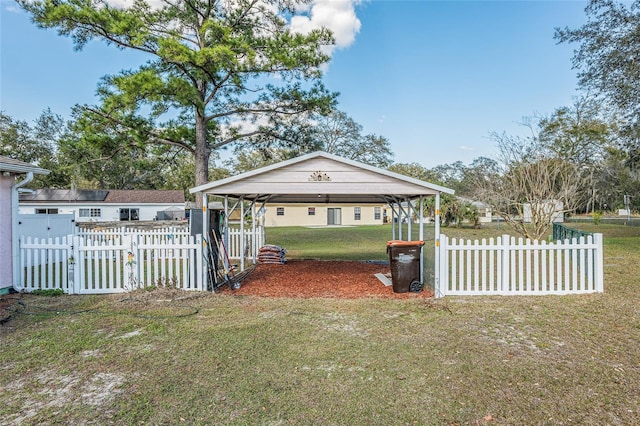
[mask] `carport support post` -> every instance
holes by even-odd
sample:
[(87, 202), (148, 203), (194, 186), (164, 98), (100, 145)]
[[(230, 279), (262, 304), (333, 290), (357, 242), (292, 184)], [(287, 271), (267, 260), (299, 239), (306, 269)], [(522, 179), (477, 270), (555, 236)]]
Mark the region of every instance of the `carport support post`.
[(256, 255), (257, 249), (256, 232), (257, 228), (256, 223), (256, 202), (255, 198), (251, 206), (251, 212), (252, 232), (251, 245), (251, 249), (253, 264), (257, 263), (256, 262)]
[[(422, 206), (423, 198), (420, 194), (418, 202), (418, 208), (416, 212), (419, 216), (419, 240), (424, 242), (424, 227), (422, 210)], [(420, 259), (420, 281), (424, 286), (424, 252), (423, 245), (420, 250), (421, 254)]]
[(246, 241), (245, 236), (244, 221), (245, 223), (244, 199), (242, 196), (240, 199), (240, 218), (241, 216), (240, 225), (240, 270), (244, 272), (244, 264), (245, 260), (244, 257)]
[(434, 295), (437, 299), (441, 295), (440, 288), (440, 192), (437, 192), (435, 196), (435, 216), (434, 218), (435, 222), (434, 227), (435, 247), (434, 260), (435, 264), (434, 269)]
[[(207, 245), (213, 243), (209, 239), (209, 231), (210, 223), (209, 225), (208, 202), (208, 195), (203, 192), (202, 195), (202, 214), (203, 212), (202, 221), (202, 246), (203, 250), (207, 257), (211, 253), (210, 249)], [(208, 262), (205, 262), (202, 269), (202, 280), (204, 288), (208, 288), (208, 282), (207, 284), (208, 274)]]
[(414, 208), (411, 202), (411, 199), (407, 198), (406, 197), (407, 209), (407, 218), (408, 228), (407, 233), (408, 233), (407, 237), (407, 241), (411, 241), (412, 239), (412, 212)]

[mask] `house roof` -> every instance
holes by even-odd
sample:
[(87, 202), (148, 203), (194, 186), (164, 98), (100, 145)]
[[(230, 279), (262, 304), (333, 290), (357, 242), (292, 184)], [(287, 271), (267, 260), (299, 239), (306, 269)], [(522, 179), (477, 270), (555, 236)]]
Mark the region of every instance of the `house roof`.
[(22, 174), (32, 172), (36, 174), (48, 175), (51, 171), (37, 167), (25, 162), (20, 161), (9, 157), (4, 156), (0, 156), (0, 172), (4, 172), (17, 173)]
[(191, 193), (201, 192), (213, 195), (234, 197), (262, 201), (289, 203), (378, 203), (440, 193), (454, 194), (451, 189), (327, 153), (319, 151), (241, 174), (236, 176), (208, 183), (191, 189)]
[(185, 200), (184, 193), (182, 190), (109, 190), (104, 202), (107, 203), (159, 203), (184, 204)]
[(31, 194), (25, 193), (20, 195), (20, 202), (51, 203), (51, 202), (80, 203), (130, 204), (132, 203), (151, 204), (184, 204), (185, 200), (183, 190), (98, 190), (76, 189), (37, 189)]

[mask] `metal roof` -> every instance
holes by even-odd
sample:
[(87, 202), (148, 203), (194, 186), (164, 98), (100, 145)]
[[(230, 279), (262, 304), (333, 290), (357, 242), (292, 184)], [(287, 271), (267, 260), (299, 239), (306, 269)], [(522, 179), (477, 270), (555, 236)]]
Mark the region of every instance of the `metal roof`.
[(451, 189), (320, 151), (254, 170), (235, 176), (205, 184), (191, 189), (190, 193), (200, 193), (276, 203), (382, 203), (400, 199), (409, 199), (441, 193), (454, 194)]

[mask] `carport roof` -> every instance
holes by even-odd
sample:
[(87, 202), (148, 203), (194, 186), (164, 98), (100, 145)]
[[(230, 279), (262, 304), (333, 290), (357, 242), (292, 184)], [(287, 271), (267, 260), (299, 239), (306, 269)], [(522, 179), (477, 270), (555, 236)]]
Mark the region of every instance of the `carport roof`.
[(451, 189), (320, 151), (254, 170), (232, 177), (208, 183), (191, 189), (190, 193), (204, 193), (217, 196), (223, 196), (275, 203), (382, 203), (402, 199), (409, 199), (441, 193), (454, 194)]

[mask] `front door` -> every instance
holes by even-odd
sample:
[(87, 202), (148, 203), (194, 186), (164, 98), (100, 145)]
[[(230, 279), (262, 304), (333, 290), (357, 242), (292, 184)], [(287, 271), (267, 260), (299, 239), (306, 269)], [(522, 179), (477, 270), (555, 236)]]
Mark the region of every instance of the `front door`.
[(330, 225), (341, 225), (341, 208), (328, 208), (327, 211), (328, 211), (327, 224)]

